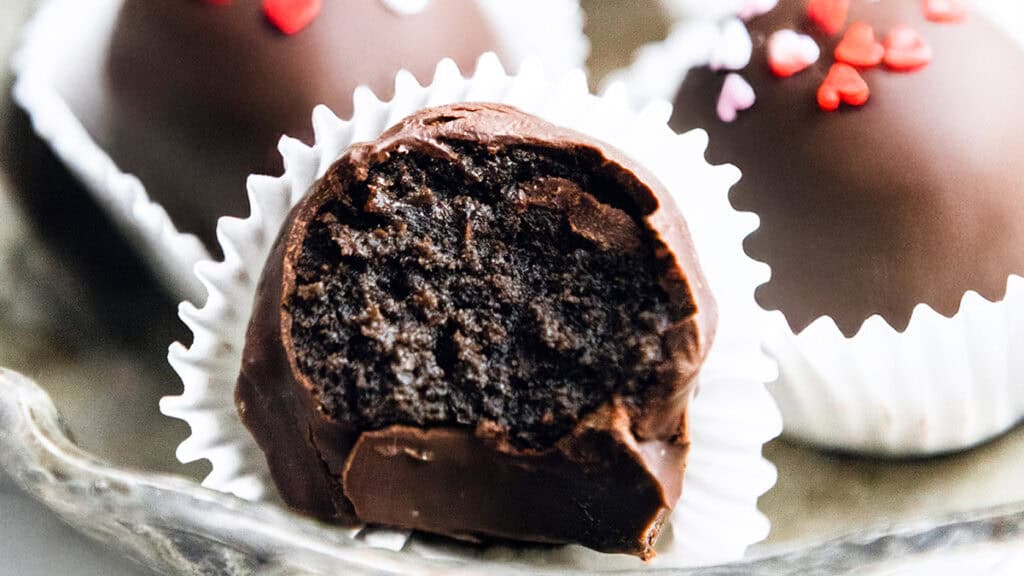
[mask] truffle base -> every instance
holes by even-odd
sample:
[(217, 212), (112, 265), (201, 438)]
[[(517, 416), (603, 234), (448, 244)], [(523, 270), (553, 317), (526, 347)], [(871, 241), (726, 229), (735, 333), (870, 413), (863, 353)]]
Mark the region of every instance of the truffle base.
[[(438, 533), (469, 541), (503, 539), (552, 544), (576, 543), (605, 552), (632, 554), (646, 560), (654, 556), (654, 544), (680, 492), (679, 482), (663, 486), (649, 470), (663, 470), (663, 477), (680, 477), (688, 445), (657, 441), (637, 444), (628, 430), (628, 418), (612, 410), (595, 418), (618, 420), (609, 428), (584, 425), (582, 432), (543, 454), (507, 453), (484, 438), (462, 429), (441, 428), (425, 430), (401, 425), (362, 434), (351, 453), (342, 482), (358, 516), (371, 519), (377, 523)], [(427, 490), (410, 490), (411, 486), (444, 486), (458, 497), (442, 498)]]

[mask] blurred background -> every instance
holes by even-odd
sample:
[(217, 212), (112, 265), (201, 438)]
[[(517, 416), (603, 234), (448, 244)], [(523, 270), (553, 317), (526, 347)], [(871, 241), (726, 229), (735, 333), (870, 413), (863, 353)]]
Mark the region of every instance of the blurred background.
[[(188, 335), (176, 318), (176, 303), (155, 284), (149, 273), (59, 163), (33, 136), (26, 117), (10, 103), (9, 55), (34, 4), (33, 0), (2, 0), (0, 8), (0, 131), (0, 331), (0, 365), (25, 373), (50, 392), (82, 447), (120, 465), (201, 478), (207, 469), (203, 464), (181, 465), (174, 458), (174, 447), (188, 433), (185, 425), (158, 414), (158, 398), (179, 392), (180, 383), (166, 362), (167, 345)], [(1024, 499), (1024, 430), (968, 453), (915, 461), (879, 461), (817, 452), (779, 440), (767, 446), (766, 454), (779, 468), (779, 483), (760, 503), (774, 525), (767, 546), (831, 537), (857, 527)], [(0, 574), (143, 574), (139, 569), (78, 537), (0, 478)], [(589, 65), (595, 84), (608, 71), (627, 64), (636, 47), (664, 36), (669, 29), (654, 0), (583, 0), (593, 47)]]

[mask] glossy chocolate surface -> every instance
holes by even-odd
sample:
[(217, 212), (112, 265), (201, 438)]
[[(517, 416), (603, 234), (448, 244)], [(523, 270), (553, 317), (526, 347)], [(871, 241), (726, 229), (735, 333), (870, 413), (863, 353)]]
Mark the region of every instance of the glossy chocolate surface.
[[(547, 543), (577, 542), (601, 550), (650, 557), (661, 526), (679, 497), (688, 444), (685, 416), (695, 377), (713, 339), (716, 316), (714, 303), (707, 291), (683, 218), (657, 180), (613, 148), (501, 105), (464, 104), (424, 110), (404, 120), (377, 141), (352, 147), (291, 213), (263, 272), (250, 322), (236, 394), (240, 415), (265, 453), (280, 494), (296, 510), (335, 521), (381, 523), (476, 540), (506, 539)], [(662, 333), (665, 355), (652, 389), (639, 396), (614, 391), (601, 405), (580, 417), (570, 432), (539, 449), (516, 446), (508, 428), (489, 418), (424, 427), (401, 424), (355, 427), (329, 415), (317, 399), (321, 383), (301, 370), (292, 313), (294, 297), (305, 298), (297, 270), (308, 231), (324, 205), (369, 177), (392, 156), (423, 155), (464, 166), (467, 160), (454, 151), (470, 145), (494, 154), (528, 149), (572, 160), (597, 175), (595, 181), (616, 183), (601, 198), (612, 196), (634, 220), (626, 229), (642, 229), (646, 244), (604, 242), (620, 233), (597, 234), (584, 223), (585, 212), (568, 212), (569, 227), (604, 250), (650, 248), (659, 265), (659, 282), (677, 315)], [(534, 190), (556, 201), (558, 189)]]
[(126, 0), (112, 36), (98, 85), (67, 85), (61, 90), (91, 135), (124, 171), (138, 175), (152, 197), (166, 208), (179, 229), (199, 235), (213, 249), (216, 219), (226, 215), (241, 217), (247, 214), (245, 179), (251, 173), (279, 174), (282, 168), (277, 143), (282, 134), (312, 141), (311, 113), (316, 104), (325, 104), (343, 119), (352, 113), (352, 90), (365, 83), (384, 99), (391, 97), (396, 71), (406, 68), (422, 83), (429, 82), (439, 59), (452, 57), (463, 71), (471, 71), (479, 54), (501, 48), (474, 0), (433, 0), (421, 14), (398, 15), (378, 0), (326, 0), (319, 16), (306, 28), (288, 37), (267, 21), (259, 0), (236, 0), (224, 6), (195, 0)]
[[(1003, 297), (1009, 274), (1024, 274), (1024, 163), (1024, 120), (1016, 94), (1024, 90), (1024, 49), (980, 13), (972, 12), (962, 24), (939, 24), (925, 21), (919, 0), (852, 1), (848, 23), (862, 21), (873, 26), (880, 41), (894, 25), (909, 24), (934, 48), (933, 63), (916, 72), (898, 73), (879, 67), (862, 72), (872, 91), (867, 105), (827, 114), (818, 108), (814, 95), (833, 61), (832, 53), (842, 34), (829, 38), (805, 19), (805, 0), (782, 0), (775, 10), (748, 23), (754, 43), (753, 61), (741, 72), (757, 92), (757, 103), (730, 125), (718, 120), (714, 107), (725, 75), (705, 69), (693, 70), (680, 88), (672, 124), (679, 131), (702, 127), (710, 133), (709, 159), (714, 163), (734, 163), (744, 175), (730, 195), (734, 207), (760, 216), (760, 227), (744, 243), (749, 255), (772, 266), (772, 278), (756, 294), (763, 308), (783, 310), (793, 330), (801, 330), (821, 315), (831, 315), (846, 335), (853, 335), (868, 316), (880, 313), (895, 329), (905, 329), (916, 304), (925, 303), (945, 315), (955, 314), (965, 291), (972, 290), (993, 301)], [(771, 33), (785, 27), (813, 35), (823, 49), (819, 63), (789, 79), (776, 78), (769, 70), (764, 42)]]

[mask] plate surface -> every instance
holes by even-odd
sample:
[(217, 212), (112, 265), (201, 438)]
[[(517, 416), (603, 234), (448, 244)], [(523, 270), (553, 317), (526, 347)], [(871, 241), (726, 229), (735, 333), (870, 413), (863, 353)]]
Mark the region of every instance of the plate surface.
[[(334, 528), (303, 518), (271, 504), (252, 503), (206, 489), (184, 478), (144, 473), (113, 467), (75, 446), (49, 397), (25, 376), (0, 368), (0, 465), (21, 489), (46, 505), (78, 531), (111, 545), (129, 557), (163, 574), (195, 574), (215, 576), (272, 575), (278, 576), (479, 574), (493, 576), (551, 573), (534, 569), (525, 571), (479, 559), (441, 560), (369, 547)], [(958, 566), (997, 576), (1024, 573), (1024, 503), (930, 522), (859, 533), (813, 546), (737, 564), (699, 569), (643, 569), (618, 573), (622, 576), (661, 574), (679, 576), (795, 576), (799, 574), (920, 575), (946, 573)]]

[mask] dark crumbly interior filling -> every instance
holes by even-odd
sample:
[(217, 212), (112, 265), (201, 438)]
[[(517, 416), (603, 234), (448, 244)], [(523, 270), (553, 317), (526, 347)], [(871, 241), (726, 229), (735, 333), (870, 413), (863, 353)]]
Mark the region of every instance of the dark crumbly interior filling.
[(655, 257), (656, 239), (641, 223), (642, 212), (600, 164), (596, 153), (571, 154), (526, 146), (494, 152), (477, 145), (454, 143), (459, 161), (442, 160), (422, 153), (396, 153), (370, 170), (368, 179), (323, 204), (310, 225), (296, 266), (296, 289), (285, 301), (293, 320), (292, 335), (299, 368), (315, 385), (323, 410), (339, 422), (365, 431), (400, 423), (421, 426), (474, 426), (484, 419), (499, 424), (516, 447), (544, 449), (572, 430), (578, 421), (614, 395), (638, 404), (655, 384), (669, 353), (663, 334), (672, 322), (691, 313), (672, 303), (658, 281), (663, 267)]

